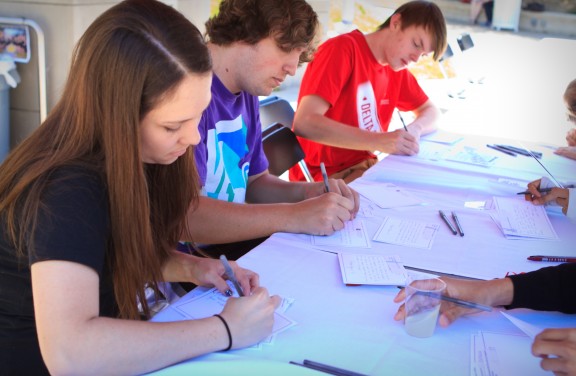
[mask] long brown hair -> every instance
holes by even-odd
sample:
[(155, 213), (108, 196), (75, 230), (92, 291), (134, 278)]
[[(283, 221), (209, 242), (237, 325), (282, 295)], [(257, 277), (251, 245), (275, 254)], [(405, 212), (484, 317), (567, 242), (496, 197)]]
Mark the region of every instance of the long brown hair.
[(300, 63), (309, 62), (315, 50), (319, 37), (319, 21), (316, 13), (310, 5), (304, 0), (223, 0), (220, 4), (218, 14), (210, 19), (205, 23), (207, 36), (212, 44), (226, 46), (236, 42), (242, 42), (253, 45), (268, 37), (273, 37), (277, 44), (283, 51), (288, 52), (296, 48), (306, 48), (300, 57)]
[(197, 203), (199, 186), (191, 149), (171, 165), (145, 165), (140, 159), (140, 121), (160, 100), (170, 95), (186, 74), (211, 75), (211, 60), (201, 33), (181, 14), (169, 6), (155, 0), (126, 0), (107, 10), (90, 25), (75, 47), (69, 75), (61, 98), (42, 125), (11, 152), (0, 168), (0, 212), (6, 224), (6, 232), (21, 256), (34, 251), (34, 244), (29, 242), (37, 228), (37, 214), (42, 205), (42, 194), (50, 173), (59, 167), (75, 165), (100, 173), (108, 193), (111, 226), (108, 252), (120, 317), (138, 318), (137, 298), (142, 303), (145, 314), (149, 313), (144, 294), (144, 285), (149, 282), (156, 290), (161, 277), (161, 267), (186, 227), (185, 216), (189, 205)]

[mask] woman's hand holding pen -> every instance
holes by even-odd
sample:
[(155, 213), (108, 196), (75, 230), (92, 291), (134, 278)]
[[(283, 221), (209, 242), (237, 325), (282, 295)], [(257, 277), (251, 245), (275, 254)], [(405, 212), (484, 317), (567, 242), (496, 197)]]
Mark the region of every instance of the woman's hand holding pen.
[(220, 315), (224, 318), (228, 325), (232, 339), (232, 349), (241, 348), (252, 345), (259, 342), (271, 334), (274, 322), (274, 311), (279, 306), (281, 299), (278, 295), (270, 296), (267, 290), (261, 286), (253, 290), (251, 295), (240, 298), (232, 298), (228, 299)]
[(568, 189), (564, 188), (553, 187), (548, 193), (544, 194), (539, 191), (541, 183), (541, 178), (532, 182), (527, 185), (528, 190), (530, 193), (525, 195), (526, 200), (531, 202), (535, 205), (545, 205), (546, 203), (554, 201), (555, 202), (562, 207), (563, 214), (566, 214), (568, 206), (569, 198), (569, 194)]
[[(470, 280), (446, 277), (441, 278), (446, 284), (446, 289), (444, 293), (446, 296), (480, 304), (490, 306), (506, 305), (511, 303), (513, 291), (511, 282), (508, 278), (485, 281)], [(480, 312), (479, 310), (468, 308), (465, 306), (443, 301), (441, 305), (439, 320), (439, 324), (443, 327), (447, 327), (459, 317), (467, 314)], [(405, 316), (405, 311), (404, 304), (402, 304), (393, 318), (397, 321), (403, 320)], [(405, 298), (405, 291), (403, 288), (394, 299), (394, 303), (402, 303)]]
[(575, 160), (576, 160), (576, 146), (570, 146), (566, 147), (560, 147), (555, 150), (554, 153), (561, 156)]
[(532, 355), (542, 358), (540, 366), (545, 370), (554, 372), (555, 375), (576, 375), (576, 328), (564, 328), (560, 329), (546, 329), (536, 336), (532, 346)]
[[(195, 256), (175, 250), (165, 264), (163, 268), (163, 272), (164, 280), (170, 282), (191, 282), (199, 286), (211, 287), (215, 287), (224, 294), (230, 289), (224, 277), (225, 271), (223, 266), (220, 260)], [(230, 264), (239, 283), (247, 297), (255, 289), (259, 286), (259, 275), (253, 271), (239, 267), (236, 262), (231, 261)]]

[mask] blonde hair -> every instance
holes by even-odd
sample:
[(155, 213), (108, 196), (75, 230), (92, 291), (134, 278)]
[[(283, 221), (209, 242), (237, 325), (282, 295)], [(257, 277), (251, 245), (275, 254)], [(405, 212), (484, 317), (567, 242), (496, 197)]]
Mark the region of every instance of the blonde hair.
[(576, 79), (573, 79), (568, 85), (565, 90), (563, 97), (566, 104), (568, 113), (570, 120), (576, 123)]

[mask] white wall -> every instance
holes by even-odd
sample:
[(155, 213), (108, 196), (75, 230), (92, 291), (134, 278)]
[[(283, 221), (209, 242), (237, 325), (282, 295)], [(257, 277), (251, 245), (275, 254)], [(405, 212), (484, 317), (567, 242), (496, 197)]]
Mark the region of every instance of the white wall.
[[(96, 17), (120, 0), (0, 0), (0, 16), (31, 19), (37, 23), (45, 34), (46, 48), (46, 78), (47, 106), (48, 112), (55, 105), (60, 96), (62, 88), (66, 80), (73, 47), (85, 30)], [(10, 106), (11, 146), (13, 147), (39, 125), (40, 119), (39, 84), (38, 73), (37, 38), (33, 30), (30, 30), (32, 54), (30, 62), (26, 64), (17, 63), (17, 68), (22, 80), (18, 87), (10, 90)], [(164, 2), (173, 6), (178, 9), (185, 15), (203, 32), (205, 20), (209, 17), (210, 0), (164, 0)]]

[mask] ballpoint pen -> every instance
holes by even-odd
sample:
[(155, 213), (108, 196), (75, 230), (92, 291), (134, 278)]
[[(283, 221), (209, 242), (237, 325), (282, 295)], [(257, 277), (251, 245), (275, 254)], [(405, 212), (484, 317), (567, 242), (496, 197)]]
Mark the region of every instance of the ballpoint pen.
[[(543, 193), (547, 193), (551, 191), (553, 189), (551, 188), (544, 188), (542, 189), (538, 189), (538, 192)], [(520, 192), (516, 193), (519, 195), (524, 194), (522, 195), (530, 194), (532, 193), (528, 190)]]
[(451, 297), (444, 295), (436, 293), (423, 291), (419, 291), (415, 293), (419, 295), (424, 295), (460, 305), (470, 308), (489, 312), (492, 311), (492, 307), (456, 298)]
[(526, 259), (533, 261), (548, 262), (576, 262), (576, 257), (558, 256), (534, 255), (536, 256), (530, 256)]
[(493, 144), (497, 147), (519, 154), (526, 156), (533, 156), (537, 158), (541, 158), (542, 157), (542, 153), (534, 151), (528, 151), (528, 149), (525, 149), (512, 146), (508, 145), (498, 144)]
[(439, 214), (442, 219), (450, 229), (454, 235), (457, 235), (458, 233), (457, 231), (452, 224), (453, 223), (450, 223), (448, 219), (442, 210), (439, 210)]
[(486, 146), (493, 149), (501, 152), (508, 155), (515, 157), (517, 156), (517, 154), (513, 152), (502, 148), (495, 145), (487, 144)]
[[(537, 190), (541, 193), (547, 193), (551, 191), (554, 187), (549, 187), (551, 188), (545, 188), (539, 189)], [(522, 194), (527, 195), (525, 194), (530, 194), (532, 193), (528, 190), (520, 192), (516, 193), (519, 195)], [(567, 185), (563, 187), (566, 188), (572, 188), (575, 186), (573, 185)]]
[(326, 193), (330, 192), (328, 180), (328, 178), (325, 166), (323, 162), (321, 162), (320, 165), (321, 172), (323, 179), (324, 184)]
[(452, 213), (452, 217), (456, 225), (457, 229), (460, 234), (460, 236), (464, 236), (464, 233), (458, 218), (455, 212), (453, 210)]
[(243, 290), (242, 289), (239, 283), (234, 274), (233, 270), (226, 257), (223, 253), (220, 257), (220, 259), (225, 269), (225, 273), (228, 278), (232, 283), (237, 291), (240, 297), (244, 296)]
[(407, 127), (403, 118), (400, 112), (401, 111), (397, 111), (397, 113), (399, 117), (405, 131), (408, 131)]
[(316, 370), (321, 371), (328, 374), (339, 376), (366, 376), (363, 374), (359, 373), (332, 366), (317, 362), (304, 359), (303, 363), (299, 363), (292, 361), (288, 362), (291, 364), (300, 366)]

